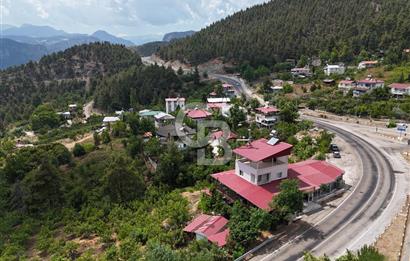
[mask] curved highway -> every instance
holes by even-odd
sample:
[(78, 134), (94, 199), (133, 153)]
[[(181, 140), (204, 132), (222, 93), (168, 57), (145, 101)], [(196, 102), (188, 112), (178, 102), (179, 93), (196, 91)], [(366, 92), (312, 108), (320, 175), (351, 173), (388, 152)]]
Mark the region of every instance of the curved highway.
[(297, 260), (302, 257), (305, 251), (310, 251), (316, 255), (321, 255), (336, 256), (340, 254), (356, 239), (361, 236), (383, 211), (386, 207), (392, 197), (395, 185), (395, 179), (394, 172), (390, 163), (380, 150), (361, 138), (352, 133), (329, 124), (317, 121), (316, 126), (327, 129), (335, 133), (356, 149), (362, 163), (363, 169), (363, 175), (358, 184), (354, 188), (352, 193), (329, 215), (319, 223), (312, 227), (302, 226), (299, 231), (294, 231), (293, 239), (280, 247), (275, 249), (274, 247), (268, 245), (256, 253), (255, 260), (287, 260), (292, 261)]

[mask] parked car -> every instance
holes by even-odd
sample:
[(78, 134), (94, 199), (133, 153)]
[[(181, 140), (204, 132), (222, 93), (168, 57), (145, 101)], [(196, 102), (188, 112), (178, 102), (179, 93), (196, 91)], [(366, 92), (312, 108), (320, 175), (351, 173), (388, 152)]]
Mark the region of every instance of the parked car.
[(333, 152), (337, 152), (335, 151), (339, 152), (340, 151), (337, 145), (336, 144), (332, 144), (330, 146), (330, 150)]
[(333, 151), (333, 157), (336, 158), (341, 158), (341, 155), (339, 151)]

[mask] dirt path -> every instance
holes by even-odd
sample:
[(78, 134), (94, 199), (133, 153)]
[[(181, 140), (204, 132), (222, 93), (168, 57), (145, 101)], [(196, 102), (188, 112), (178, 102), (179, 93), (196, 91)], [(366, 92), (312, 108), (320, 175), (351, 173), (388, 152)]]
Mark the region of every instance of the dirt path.
[(58, 142), (62, 144), (68, 149), (71, 150), (74, 148), (75, 144), (79, 143), (83, 143), (87, 142), (92, 141), (93, 137), (93, 133), (92, 132), (84, 135), (81, 139), (77, 140), (74, 141), (70, 139), (65, 139)]

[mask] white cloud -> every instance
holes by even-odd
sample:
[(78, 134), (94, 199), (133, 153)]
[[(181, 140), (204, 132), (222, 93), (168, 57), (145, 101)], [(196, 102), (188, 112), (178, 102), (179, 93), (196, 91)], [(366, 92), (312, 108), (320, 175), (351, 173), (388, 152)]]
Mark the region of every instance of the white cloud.
[(46, 24), (72, 32), (91, 32), (99, 29), (103, 29), (116, 34), (125, 34), (130, 35), (163, 33), (170, 31), (185, 30), (192, 29), (197, 30), (238, 10), (260, 3), (267, 1), (265, 0), (11, 0), (2, 0), (8, 3), (3, 10), (9, 10), (9, 14), (5, 23), (20, 24), (24, 23), (41, 24)]

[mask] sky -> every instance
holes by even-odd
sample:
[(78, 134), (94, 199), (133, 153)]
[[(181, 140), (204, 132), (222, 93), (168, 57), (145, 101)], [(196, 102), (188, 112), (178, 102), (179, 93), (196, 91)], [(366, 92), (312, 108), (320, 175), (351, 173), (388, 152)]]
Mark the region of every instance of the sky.
[(85, 33), (89, 34), (100, 29), (122, 37), (140, 35), (161, 35), (165, 33), (175, 31), (198, 30), (239, 10), (267, 1), (268, 0), (0, 0), (0, 9), (2, 24), (20, 25), (26, 23), (37, 25), (47, 25), (73, 33)]

